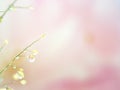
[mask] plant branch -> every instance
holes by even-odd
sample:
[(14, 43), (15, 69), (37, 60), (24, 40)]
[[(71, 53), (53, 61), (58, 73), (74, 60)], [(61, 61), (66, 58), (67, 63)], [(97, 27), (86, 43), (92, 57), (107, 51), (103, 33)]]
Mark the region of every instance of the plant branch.
[(8, 71), (8, 68), (12, 66), (15, 62), (17, 57), (21, 56), (24, 52), (34, 44), (38, 42), (40, 40), (42, 40), (40, 39), (44, 37), (44, 35), (41, 35), (41, 37), (34, 41), (25, 48), (12, 59), (4, 68), (0, 70), (0, 75), (3, 74), (7, 69)]
[(3, 19), (4, 17), (8, 12), (14, 5), (17, 1), (18, 0), (14, 0), (3, 13), (0, 17), (0, 19)]

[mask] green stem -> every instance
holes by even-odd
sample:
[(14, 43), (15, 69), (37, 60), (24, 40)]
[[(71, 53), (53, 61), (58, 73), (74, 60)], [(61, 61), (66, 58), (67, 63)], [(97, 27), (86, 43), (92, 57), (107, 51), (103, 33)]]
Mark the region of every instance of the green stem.
[(12, 59), (4, 68), (0, 70), (0, 75), (3, 74), (7, 69), (8, 71), (8, 68), (12, 66), (16, 60), (16, 56), (17, 57), (21, 56), (24, 52), (34, 44), (38, 42), (42, 37), (41, 35), (41, 37), (34, 41), (25, 48)]
[(1, 19), (5, 18), (4, 17), (11, 8), (13, 5), (14, 7), (14, 5), (17, 1), (18, 0), (14, 0), (3, 13), (1, 16)]

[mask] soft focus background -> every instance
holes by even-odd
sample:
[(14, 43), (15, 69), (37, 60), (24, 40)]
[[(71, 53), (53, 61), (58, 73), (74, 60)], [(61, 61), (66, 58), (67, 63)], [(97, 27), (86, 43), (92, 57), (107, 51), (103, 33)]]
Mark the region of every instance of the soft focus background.
[[(25, 47), (31, 42), (39, 37), (43, 33), (47, 34), (46, 38), (43, 39), (32, 47), (34, 49), (38, 49), (40, 53), (34, 63), (29, 63), (25, 61), (21, 64), (25, 68), (26, 76), (28, 83), (26, 86), (12, 85), (16, 90), (120, 90), (120, 47), (120, 4), (120, 0), (18, 0), (15, 6), (31, 6), (32, 4), (33, 10), (25, 9), (14, 9), (8, 12), (4, 18), (2, 23), (0, 23), (0, 42), (4, 41), (6, 38), (9, 42), (9, 44), (3, 52), (1, 52), (1, 56), (0, 61), (1, 65), (0, 67), (3, 67), (4, 63), (10, 60), (16, 54)], [(0, 0), (0, 10), (5, 10), (12, 1), (13, 0)]]

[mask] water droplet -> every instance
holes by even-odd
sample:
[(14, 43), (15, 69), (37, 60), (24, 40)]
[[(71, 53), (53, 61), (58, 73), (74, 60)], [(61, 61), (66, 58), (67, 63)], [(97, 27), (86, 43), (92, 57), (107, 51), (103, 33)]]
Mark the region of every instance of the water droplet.
[(22, 71), (18, 71), (13, 75), (13, 79), (16, 80), (20, 80), (24, 78), (24, 72)]
[(35, 55), (32, 54), (28, 56), (28, 61), (32, 63), (32, 61), (33, 63), (36, 59)]

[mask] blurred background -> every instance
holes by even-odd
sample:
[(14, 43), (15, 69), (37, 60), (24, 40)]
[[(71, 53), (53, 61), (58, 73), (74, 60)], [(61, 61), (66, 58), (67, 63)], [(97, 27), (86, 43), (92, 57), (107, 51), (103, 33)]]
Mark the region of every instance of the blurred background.
[[(119, 62), (120, 64), (120, 24), (120, 1), (118, 0), (18, 0), (15, 4), (18, 8), (12, 8), (5, 16), (0, 24), (0, 44), (5, 40), (9, 40), (9, 43), (1, 53), (0, 57), (1, 69), (5, 63), (9, 61), (14, 56), (31, 42), (37, 39), (42, 33), (46, 33), (46, 37), (32, 47), (33, 49), (37, 49), (39, 51), (39, 55), (37, 57), (35, 62), (31, 64), (26, 61), (23, 62), (21, 66), (25, 68), (26, 76), (28, 83), (26, 86), (12, 85), (16, 90), (76, 90), (120, 90), (120, 77), (119, 73), (120, 67)], [(14, 0), (0, 0), (0, 11), (6, 10), (6, 9)], [(21, 7), (28, 7), (26, 8), (20, 8)], [(0, 13), (2, 16), (2, 12)]]

